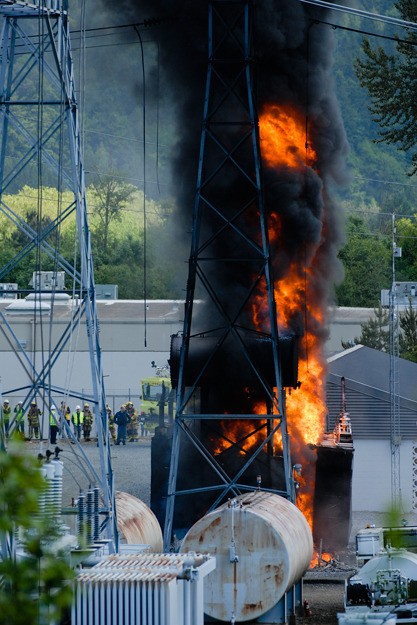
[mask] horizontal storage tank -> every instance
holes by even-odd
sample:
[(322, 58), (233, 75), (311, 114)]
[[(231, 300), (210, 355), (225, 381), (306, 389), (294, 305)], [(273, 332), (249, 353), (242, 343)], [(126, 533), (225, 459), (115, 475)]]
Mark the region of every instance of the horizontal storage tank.
[(121, 536), (121, 541), (130, 544), (144, 544), (149, 545), (151, 551), (154, 553), (162, 552), (163, 546), (163, 541), (162, 532), (158, 520), (152, 511), (144, 502), (132, 495), (124, 492), (116, 492), (116, 501), (117, 523), (118, 531)]
[(369, 560), (358, 572), (356, 576), (350, 578), (350, 583), (354, 583), (357, 580), (366, 585), (372, 586), (378, 578), (378, 572), (383, 570), (388, 571), (399, 571), (402, 577), (412, 580), (417, 580), (417, 554), (404, 550), (394, 550), (383, 555), (377, 556)]
[(205, 584), (205, 613), (211, 617), (224, 621), (231, 622), (233, 618), (238, 622), (250, 621), (259, 617), (274, 607), (288, 590), (301, 579), (308, 568), (312, 557), (313, 545), (311, 531), (303, 514), (289, 501), (275, 494), (258, 491), (237, 497), (209, 513), (195, 524), (186, 535), (181, 548), (183, 552), (193, 551), (216, 556), (216, 568), (207, 578)]

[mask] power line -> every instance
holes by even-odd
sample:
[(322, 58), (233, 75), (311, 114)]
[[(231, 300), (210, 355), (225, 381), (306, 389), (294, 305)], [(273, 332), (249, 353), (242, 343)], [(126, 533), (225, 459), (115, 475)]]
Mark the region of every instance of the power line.
[(330, 3), (324, 0), (299, 0), (300, 2), (335, 11), (346, 13), (367, 19), (370, 19), (376, 21), (380, 21), (384, 23), (395, 25), (414, 30), (417, 30), (417, 24), (414, 22), (407, 21), (400, 18), (396, 18), (382, 15), (377, 13), (372, 13), (368, 11), (357, 9), (343, 5)]

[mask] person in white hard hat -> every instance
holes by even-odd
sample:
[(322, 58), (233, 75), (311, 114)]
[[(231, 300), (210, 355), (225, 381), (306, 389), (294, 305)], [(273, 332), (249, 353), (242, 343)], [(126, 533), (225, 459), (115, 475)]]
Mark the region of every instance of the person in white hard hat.
[(57, 436), (59, 429), (59, 424), (58, 422), (59, 418), (56, 411), (56, 407), (52, 405), (50, 412), (49, 422), (50, 430), (50, 440), (51, 444), (56, 445), (57, 440)]
[(11, 416), (11, 408), (10, 403), (8, 399), (5, 399), (3, 403), (2, 410), (2, 422), (5, 436), (8, 437), (9, 433), (10, 420)]

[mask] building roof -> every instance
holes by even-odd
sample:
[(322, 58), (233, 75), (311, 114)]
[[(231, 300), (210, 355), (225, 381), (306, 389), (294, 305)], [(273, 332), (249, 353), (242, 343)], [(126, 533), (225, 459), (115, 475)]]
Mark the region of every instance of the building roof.
[[(179, 300), (98, 300), (96, 304), (99, 320), (104, 323), (132, 321), (143, 325), (145, 319), (152, 323), (162, 323), (177, 322), (184, 319), (184, 302)], [(5, 313), (7, 317), (13, 319), (21, 317), (29, 317), (40, 314), (39, 301), (24, 299), (16, 299), (14, 300), (0, 300), (0, 309)], [(61, 321), (65, 322), (69, 320), (74, 311), (74, 306), (78, 306), (78, 300), (53, 298), (53, 315), (54, 321)], [(42, 307), (45, 315), (50, 315), (51, 307), (51, 297), (46, 295), (42, 299)]]
[[(345, 377), (346, 407), (352, 422), (353, 438), (390, 438), (391, 424), (390, 361), (390, 355), (368, 347), (358, 345), (328, 358), (327, 404), (329, 413), (328, 422), (328, 430), (333, 428), (341, 410), (341, 401), (342, 393), (341, 378)], [(400, 358), (397, 362), (401, 436), (408, 439), (414, 439), (417, 435), (417, 364)]]

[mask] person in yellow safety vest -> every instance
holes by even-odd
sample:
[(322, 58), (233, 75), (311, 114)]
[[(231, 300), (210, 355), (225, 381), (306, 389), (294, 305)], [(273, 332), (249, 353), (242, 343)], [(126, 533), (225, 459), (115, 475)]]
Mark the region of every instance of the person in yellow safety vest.
[(40, 438), (39, 437), (39, 417), (41, 413), (40, 409), (37, 406), (36, 401), (32, 401), (28, 413), (29, 435), (29, 439), (32, 440), (34, 434), (36, 439)]
[(91, 411), (88, 403), (86, 403), (85, 402), (83, 411), (84, 415), (83, 424), (83, 434), (84, 438), (86, 441), (90, 441), (91, 431), (93, 423), (93, 415)]
[(23, 439), (25, 438), (24, 416), (24, 412), (22, 407), (22, 403), (20, 400), (15, 407), (14, 409), (16, 424), (16, 431), (19, 437)]
[(59, 424), (58, 422), (59, 418), (57, 414), (55, 406), (52, 406), (51, 408), (49, 420), (50, 430), (50, 440), (51, 444), (56, 445), (57, 440), (57, 436), (59, 428)]
[(2, 421), (4, 429), (4, 433), (7, 438), (9, 434), (10, 421), (11, 415), (11, 407), (8, 399), (5, 399), (3, 403), (2, 410)]
[(81, 406), (76, 406), (76, 410), (75, 411), (72, 415), (72, 421), (74, 429), (74, 434), (79, 442), (80, 438), (81, 440), (81, 432), (84, 419), (84, 414), (81, 410)]
[(69, 406), (64, 402), (66, 401), (61, 401), (60, 411), (62, 416), (61, 421), (61, 434), (65, 429), (65, 422), (68, 427), (67, 432), (70, 430), (71, 418), (71, 412)]

